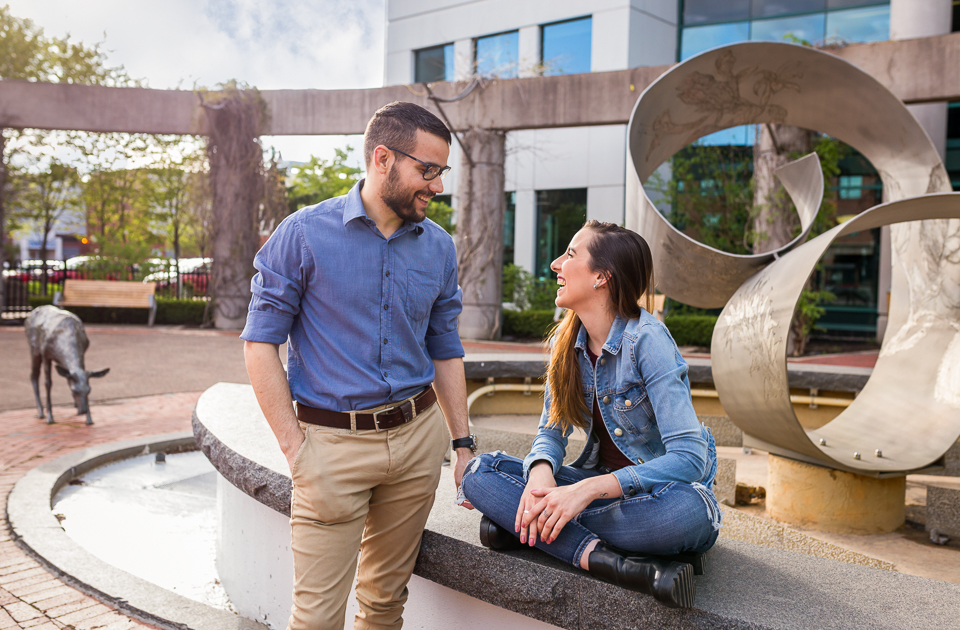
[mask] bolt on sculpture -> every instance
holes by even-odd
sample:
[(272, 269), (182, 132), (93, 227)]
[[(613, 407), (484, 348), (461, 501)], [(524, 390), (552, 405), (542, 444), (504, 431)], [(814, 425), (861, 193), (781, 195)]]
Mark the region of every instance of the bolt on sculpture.
[(40, 366), (44, 367), (48, 424), (54, 424), (51, 397), (52, 379), (51, 366), (55, 361), (57, 372), (67, 380), (72, 392), (78, 415), (86, 414), (86, 425), (93, 425), (88, 398), (90, 390), (89, 379), (103, 377), (109, 372), (109, 368), (97, 371), (86, 371), (84, 364), (84, 355), (89, 343), (81, 320), (74, 314), (50, 305), (45, 305), (31, 311), (25, 323), (25, 331), (30, 348), (32, 361), (31, 381), (35, 395), (39, 418), (45, 417), (39, 389)]
[[(934, 465), (960, 436), (960, 193), (952, 193), (942, 160), (927, 135), (902, 102), (871, 76), (831, 54), (792, 44), (750, 42), (711, 50), (688, 60), (665, 73), (642, 94), (632, 114), (628, 130), (628, 152), (634, 168), (627, 181), (627, 224), (654, 244), (654, 263), (662, 292), (679, 301), (703, 308), (724, 307), (712, 339), (713, 377), (725, 411), (744, 432), (744, 444), (799, 460), (872, 476), (902, 475)], [(823, 132), (857, 149), (874, 165), (883, 180), (885, 201), (804, 244), (823, 196), (823, 179), (815, 154), (782, 167), (777, 174), (800, 213), (802, 232), (794, 241), (773, 252), (749, 256), (728, 254), (694, 241), (671, 226), (643, 191), (642, 182), (676, 152), (704, 135), (741, 124), (781, 123)], [(789, 399), (786, 354), (790, 322), (804, 284), (828, 246), (842, 235), (891, 224), (894, 263), (888, 328), (875, 369), (861, 394), (832, 423), (808, 432), (799, 423)]]

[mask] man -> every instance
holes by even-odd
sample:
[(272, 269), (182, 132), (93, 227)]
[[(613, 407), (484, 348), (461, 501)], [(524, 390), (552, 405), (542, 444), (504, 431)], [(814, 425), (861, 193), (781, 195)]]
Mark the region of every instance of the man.
[[(468, 431), (462, 345), (456, 327), (462, 303), (452, 238), (424, 215), (430, 198), (442, 192), (451, 136), (444, 123), (423, 108), (396, 101), (377, 111), (366, 128), (364, 143), (366, 175), (348, 194), (300, 210), (283, 221), (256, 257), (250, 310), (243, 334), (247, 371), (261, 407), (290, 466), (293, 488), (291, 519), (295, 579), (290, 630), (341, 630), (354, 571), (358, 575), (356, 629), (400, 628), (407, 583), (412, 572), (448, 445), (447, 425), (458, 454), (454, 477), (457, 485), (477, 445)], [(277, 347), (289, 338), (287, 372), (285, 376)]]

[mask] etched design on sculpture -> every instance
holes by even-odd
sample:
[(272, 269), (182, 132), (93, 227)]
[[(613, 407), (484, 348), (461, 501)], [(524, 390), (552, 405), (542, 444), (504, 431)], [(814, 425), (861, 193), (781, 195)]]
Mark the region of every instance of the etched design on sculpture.
[(951, 341), (939, 364), (934, 389), (934, 398), (941, 403), (960, 408), (960, 316), (960, 221), (943, 219), (901, 224), (890, 232), (897, 262), (904, 271), (909, 289), (909, 314), (906, 322), (882, 347), (880, 356), (885, 357), (909, 350), (922, 341), (933, 329), (953, 331)]
[(776, 399), (784, 385), (782, 372), (770, 358), (778, 356), (777, 348), (784, 345), (783, 331), (773, 316), (773, 286), (768, 284), (767, 277), (760, 280), (746, 283), (724, 310), (721, 316), (726, 325), (722, 342), (729, 356), (733, 353), (733, 348), (737, 343), (749, 354), (751, 362), (749, 370), (750, 374), (759, 374), (763, 381), (763, 393), (765, 401)]
[[(801, 92), (801, 86), (793, 80), (802, 78), (803, 74), (796, 63), (786, 63), (775, 71), (752, 66), (735, 72), (736, 58), (731, 50), (722, 53), (715, 63), (716, 76), (699, 72), (692, 72), (681, 80), (676, 90), (680, 100), (704, 115), (692, 122), (678, 123), (672, 120), (669, 108), (658, 115), (651, 126), (654, 136), (647, 153), (647, 160), (666, 135), (689, 133), (684, 144), (689, 144), (704, 135), (730, 127), (756, 123), (759, 119), (781, 124), (786, 120), (787, 110), (783, 107), (769, 102), (772, 96), (785, 89)], [(755, 101), (741, 95), (741, 84), (751, 77), (756, 77), (751, 86)]]

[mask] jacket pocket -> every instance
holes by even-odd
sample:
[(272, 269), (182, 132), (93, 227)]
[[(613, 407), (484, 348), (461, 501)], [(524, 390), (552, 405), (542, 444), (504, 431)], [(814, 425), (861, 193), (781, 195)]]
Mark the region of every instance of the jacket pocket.
[(613, 395), (613, 406), (617, 416), (617, 420), (629, 431), (637, 435), (644, 435), (649, 429), (653, 420), (652, 408), (644, 388), (640, 385), (634, 385)]

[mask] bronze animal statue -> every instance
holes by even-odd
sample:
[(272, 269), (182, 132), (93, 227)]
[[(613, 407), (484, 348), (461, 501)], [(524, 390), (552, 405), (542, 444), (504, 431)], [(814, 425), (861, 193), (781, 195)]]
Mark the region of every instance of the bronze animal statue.
[[(52, 376), (51, 364), (55, 362), (57, 372), (67, 380), (72, 392), (78, 415), (86, 414), (86, 425), (93, 424), (89, 408), (88, 398), (90, 390), (89, 378), (103, 377), (109, 372), (109, 368), (93, 372), (85, 370), (84, 355), (89, 345), (82, 321), (74, 314), (51, 305), (45, 305), (33, 310), (26, 320), (25, 331), (30, 346), (32, 362), (31, 381), (35, 395), (39, 418), (46, 417), (48, 425), (54, 423), (51, 399)], [(44, 368), (45, 377), (47, 412), (45, 417), (39, 389), (39, 377), (42, 364)]]

